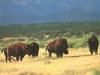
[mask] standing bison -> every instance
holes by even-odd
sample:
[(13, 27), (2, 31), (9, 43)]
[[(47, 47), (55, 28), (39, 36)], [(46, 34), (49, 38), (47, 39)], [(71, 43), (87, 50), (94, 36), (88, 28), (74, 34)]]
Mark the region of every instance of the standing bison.
[(34, 57), (38, 56), (39, 52), (39, 47), (38, 43), (34, 42), (33, 43), (26, 45), (28, 46), (29, 54), (30, 56), (31, 54), (33, 58)]
[(16, 59), (18, 62), (20, 58), (21, 62), (23, 58), (26, 54), (29, 54), (29, 51), (25, 49), (27, 49), (27, 45), (23, 43), (18, 43), (11, 45), (7, 48), (5, 48), (3, 49), (5, 57), (6, 62), (9, 60), (11, 63), (11, 56), (16, 57)]
[(62, 57), (64, 52), (64, 54), (68, 54), (68, 49), (67, 51), (68, 47), (68, 44), (66, 39), (62, 38), (59, 38), (51, 42), (46, 46), (46, 50), (47, 50), (49, 54), (49, 59), (52, 55), (52, 53), (55, 53), (57, 57)]
[(34, 42), (30, 44), (20, 43), (18, 43), (11, 45), (8, 47), (3, 49), (2, 52), (4, 51), (5, 59), (7, 63), (8, 59), (11, 63), (12, 55), (14, 58), (15, 56), (17, 61), (21, 60), (22, 62), (22, 60), (26, 54), (31, 55), (34, 57), (34, 56), (38, 56), (39, 49), (39, 45), (36, 43)]
[(95, 52), (95, 54), (98, 54), (98, 50), (99, 42), (96, 36), (94, 35), (92, 35), (88, 40), (88, 44), (91, 55), (93, 55), (93, 52)]

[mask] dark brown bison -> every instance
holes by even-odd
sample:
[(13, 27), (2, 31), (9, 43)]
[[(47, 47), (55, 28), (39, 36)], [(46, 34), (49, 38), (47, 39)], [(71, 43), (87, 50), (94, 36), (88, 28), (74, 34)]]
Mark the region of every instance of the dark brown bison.
[(8, 59), (11, 63), (11, 56), (16, 57), (16, 59), (18, 62), (20, 58), (21, 62), (23, 58), (26, 54), (29, 54), (29, 51), (26, 49), (28, 48), (26, 44), (22, 43), (18, 43), (11, 45), (7, 48), (5, 48), (3, 49), (5, 57), (6, 63)]
[(98, 50), (99, 42), (96, 36), (94, 35), (92, 35), (88, 40), (88, 44), (91, 55), (93, 55), (93, 52), (95, 52), (95, 54), (98, 54)]
[(38, 56), (39, 52), (39, 47), (38, 43), (34, 42), (33, 43), (26, 45), (28, 46), (29, 54), (30, 55), (32, 55), (34, 57)]
[(59, 38), (49, 43), (46, 47), (46, 51), (50, 52), (49, 53), (49, 59), (52, 55), (52, 53), (55, 53), (57, 57), (62, 57), (64, 52), (64, 54), (68, 54), (68, 49), (67, 51), (68, 47), (68, 44), (66, 39), (62, 38)]

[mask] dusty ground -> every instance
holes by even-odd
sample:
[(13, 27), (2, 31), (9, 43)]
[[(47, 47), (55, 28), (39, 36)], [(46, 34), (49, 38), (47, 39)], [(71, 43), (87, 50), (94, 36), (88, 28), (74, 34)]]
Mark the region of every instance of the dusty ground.
[(90, 56), (90, 53), (88, 52), (88, 48), (81, 48), (77, 49), (71, 49), (70, 48), (69, 53), (68, 55), (64, 55), (63, 58), (59, 58), (59, 59), (55, 57), (57, 56), (53, 55), (52, 59), (49, 59), (46, 57), (44, 49), (40, 49), (40, 53), (38, 58), (34, 58), (27, 56), (25, 56), (24, 60), (21, 62), (14, 62), (14, 61), (11, 63), (6, 63), (4, 59), (4, 55), (2, 54), (0, 54), (0, 75), (95, 75), (94, 70), (96, 70), (100, 69), (100, 55), (96, 55)]

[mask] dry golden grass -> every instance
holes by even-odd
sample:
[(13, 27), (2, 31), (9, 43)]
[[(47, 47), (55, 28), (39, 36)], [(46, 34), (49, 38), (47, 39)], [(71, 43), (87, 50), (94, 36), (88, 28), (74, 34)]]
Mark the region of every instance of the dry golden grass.
[(0, 54), (0, 75), (93, 75), (93, 71), (94, 69), (98, 69), (100, 66), (100, 55), (96, 55), (90, 56), (87, 48), (81, 48), (77, 49), (70, 49), (70, 51), (69, 55), (64, 55), (63, 58), (59, 58), (59, 59), (55, 57), (57, 56), (53, 55), (52, 59), (49, 59), (46, 57), (44, 49), (40, 49), (40, 53), (38, 58), (34, 58), (27, 56), (25, 56), (24, 60), (21, 62), (16, 62), (12, 61), (12, 63), (6, 63), (4, 59), (4, 55), (2, 54)]

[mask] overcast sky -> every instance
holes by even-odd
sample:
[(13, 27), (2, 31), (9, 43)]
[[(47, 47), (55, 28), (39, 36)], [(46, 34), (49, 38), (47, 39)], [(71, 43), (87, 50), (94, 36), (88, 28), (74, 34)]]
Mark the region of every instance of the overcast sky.
[(81, 9), (85, 11), (94, 12), (100, 12), (100, 0), (0, 0), (0, 21), (2, 17), (3, 18), (7, 16), (9, 17), (14, 16), (12, 17), (20, 16), (24, 17), (22, 16), (34, 16), (32, 17), (36, 16), (40, 17), (42, 16), (46, 16), (59, 13), (65, 12), (76, 9)]

